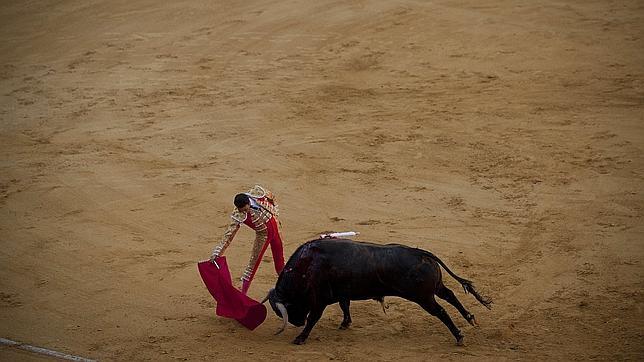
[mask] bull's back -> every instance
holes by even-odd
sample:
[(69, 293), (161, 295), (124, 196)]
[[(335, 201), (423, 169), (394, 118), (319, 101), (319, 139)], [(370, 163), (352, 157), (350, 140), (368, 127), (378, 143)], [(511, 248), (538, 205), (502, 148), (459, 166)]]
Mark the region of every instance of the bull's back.
[(434, 280), (440, 277), (440, 270), (438, 266), (424, 251), (398, 244), (390, 244), (384, 245), (367, 242), (361, 242), (344, 239), (321, 239), (310, 241), (312, 250), (315, 250), (321, 263), (318, 267), (325, 273), (324, 277), (331, 285), (336, 295), (345, 295), (353, 299), (368, 299), (388, 295), (400, 296), (404, 297), (417, 292), (419, 288), (435, 289)]

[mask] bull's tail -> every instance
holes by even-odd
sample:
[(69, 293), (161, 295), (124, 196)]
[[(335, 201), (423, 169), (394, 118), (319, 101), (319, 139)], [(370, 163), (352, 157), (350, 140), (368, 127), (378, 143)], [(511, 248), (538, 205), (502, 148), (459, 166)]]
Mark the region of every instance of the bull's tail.
[(489, 309), (491, 309), (492, 300), (490, 298), (482, 296), (477, 292), (473, 285), (473, 282), (466, 279), (460, 277), (454, 273), (436, 256), (430, 252), (424, 251), (426, 253), (433, 259), (443, 267), (449, 274), (461, 284), (466, 294), (469, 292), (484, 306)]

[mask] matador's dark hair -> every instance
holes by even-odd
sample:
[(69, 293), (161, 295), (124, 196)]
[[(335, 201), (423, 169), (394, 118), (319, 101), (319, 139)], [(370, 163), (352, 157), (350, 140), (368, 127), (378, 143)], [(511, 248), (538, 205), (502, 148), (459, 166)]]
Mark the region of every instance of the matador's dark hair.
[(250, 199), (248, 195), (243, 193), (239, 193), (241, 194), (237, 194), (234, 199), (234, 205), (238, 208), (240, 208), (248, 204), (250, 204)]

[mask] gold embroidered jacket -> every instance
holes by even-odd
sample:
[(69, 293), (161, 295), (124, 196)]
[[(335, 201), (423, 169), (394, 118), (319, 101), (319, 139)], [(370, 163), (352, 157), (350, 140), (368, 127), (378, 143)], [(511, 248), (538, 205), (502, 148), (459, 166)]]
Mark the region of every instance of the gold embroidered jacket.
[(234, 238), (242, 223), (246, 223), (250, 221), (256, 233), (255, 240), (249, 263), (246, 268), (242, 279), (248, 280), (267, 237), (267, 228), (266, 224), (273, 216), (278, 222), (279, 209), (275, 201), (274, 196), (272, 192), (263, 188), (258, 185), (256, 185), (246, 193), (251, 197), (251, 206), (256, 203), (256, 208), (251, 207), (248, 213), (239, 212), (236, 208), (231, 214), (231, 222), (224, 233), (223, 237), (219, 243), (212, 252), (211, 259), (223, 255), (226, 250)]

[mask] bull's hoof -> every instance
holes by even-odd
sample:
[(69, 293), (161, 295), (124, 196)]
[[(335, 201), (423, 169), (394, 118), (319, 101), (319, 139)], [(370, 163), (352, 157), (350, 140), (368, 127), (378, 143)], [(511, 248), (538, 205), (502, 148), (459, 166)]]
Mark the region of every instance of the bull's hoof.
[(464, 346), (465, 344), (464, 340), (464, 336), (460, 336), (457, 338), (456, 345), (459, 346)]
[(302, 338), (298, 336), (298, 337), (295, 338), (292, 343), (297, 345), (301, 345), (305, 343), (306, 338)]
[(345, 330), (349, 328), (351, 324), (352, 323), (344, 323), (344, 322), (340, 325), (339, 329), (341, 330)]
[(478, 327), (479, 325), (474, 315), (470, 313), (468, 321), (472, 326)]

